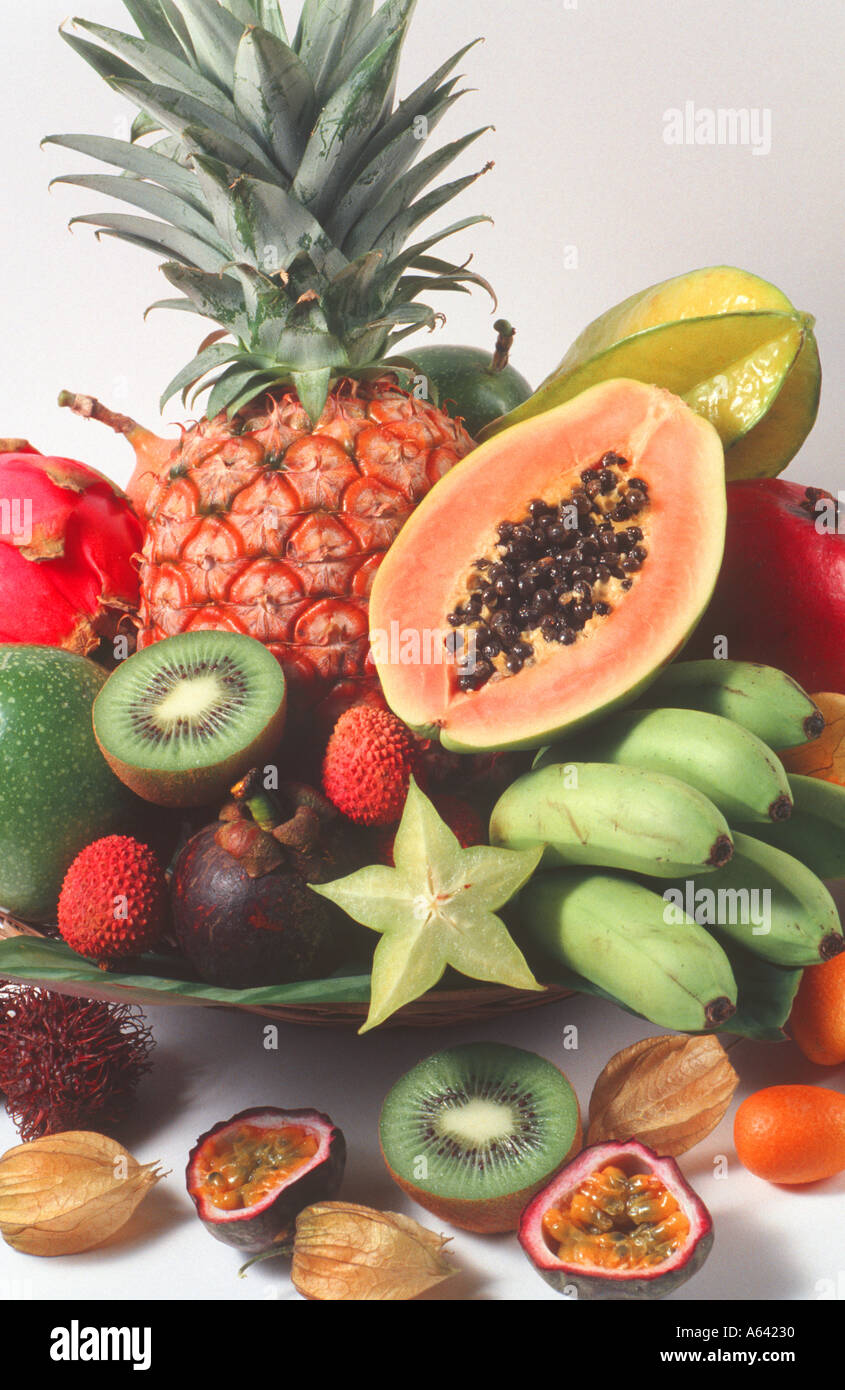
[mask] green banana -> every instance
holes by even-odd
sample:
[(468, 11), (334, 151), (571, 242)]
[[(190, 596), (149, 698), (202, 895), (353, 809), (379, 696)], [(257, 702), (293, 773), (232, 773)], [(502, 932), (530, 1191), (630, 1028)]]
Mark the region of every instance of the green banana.
[(748, 662), (710, 659), (675, 663), (667, 668), (638, 702), (639, 707), (664, 705), (689, 708), (726, 717), (750, 731), (775, 750), (794, 747), (818, 738), (824, 727), (824, 717), (810, 697), (790, 676), (774, 667)]
[(836, 879), (845, 877), (845, 787), (819, 778), (790, 774), (788, 779), (794, 802), (793, 814), (789, 820), (780, 824), (763, 827), (754, 826), (751, 832), (765, 842), (797, 858), (822, 879)]
[(576, 739), (544, 749), (535, 761), (535, 767), (564, 762), (576, 756), (587, 760), (635, 767), (676, 778), (699, 790), (712, 801), (731, 823), (738, 821), (779, 821), (790, 817), (792, 802), (786, 772), (778, 758), (762, 740), (730, 719), (692, 709), (664, 708), (644, 710), (627, 710), (613, 716)]
[(664, 888), (664, 896), (680, 914), (694, 916), (697, 921), (774, 964), (796, 968), (816, 964), (837, 955), (845, 946), (835, 902), (821, 880), (805, 865), (791, 855), (747, 835), (737, 832), (734, 837), (735, 853), (730, 863), (699, 886), (691, 877)]
[(700, 1031), (726, 1022), (734, 1014), (738, 989), (729, 960), (718, 942), (690, 918), (667, 923), (665, 902), (660, 894), (618, 873), (571, 869), (536, 875), (520, 893), (515, 910), (527, 944), (535, 946), (543, 956), (569, 968), (614, 996), (618, 1001), (660, 1026), (685, 1031)]
[(619, 868), (663, 878), (715, 869), (729, 860), (732, 850), (731, 834), (724, 816), (701, 792), (674, 778), (638, 769), (606, 763), (551, 764), (525, 773), (504, 792), (494, 807), (490, 823), (490, 844), (515, 848), (546, 847), (540, 867), (583, 865)]

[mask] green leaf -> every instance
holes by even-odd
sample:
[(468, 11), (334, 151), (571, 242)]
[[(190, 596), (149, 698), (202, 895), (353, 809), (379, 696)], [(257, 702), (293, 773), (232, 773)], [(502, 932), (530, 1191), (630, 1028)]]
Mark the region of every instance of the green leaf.
[(144, 956), (135, 970), (110, 970), (107, 974), (71, 950), (60, 940), (25, 936), (0, 941), (0, 977), (23, 982), (51, 984), (92, 985), (96, 993), (121, 1001), (129, 998), (148, 1005), (182, 1002), (218, 1006), (259, 1008), (274, 1005), (324, 1003), (366, 1003), (370, 993), (369, 973), (351, 972), (320, 980), (240, 990), (227, 989), (184, 979), (185, 963), (171, 956)]
[(108, 81), (115, 79), (134, 79), (137, 75), (136, 69), (98, 46), (80, 38), (61, 27), (59, 33), (66, 43), (93, 68), (98, 75)]
[(172, 0), (158, 0), (158, 4), (166, 21), (188, 60), (193, 63), (195, 59), (193, 47), (186, 25), (178, 7)]
[(133, 120), (130, 133), (130, 138), (132, 142), (138, 141), (146, 136), (154, 134), (162, 130), (161, 124), (144, 112), (139, 112)]
[(280, 168), (292, 181), (304, 153), (316, 98), (310, 76), (297, 55), (275, 36), (256, 28), (244, 34), (236, 56), (234, 80), (234, 95), (237, 109), (253, 130), (260, 132), (264, 143), (273, 153)]
[(249, 177), (239, 178), (231, 187), (221, 178), (219, 169), (206, 160), (197, 159), (197, 173), (208, 197), (210, 210), (220, 231), (226, 238), (237, 258), (246, 260), (268, 276), (288, 269), (296, 257), (303, 254), (309, 256), (320, 274), (332, 279), (347, 266), (346, 259), (331, 243), (318, 221), (291, 195), (277, 185)]
[(209, 80), (216, 83), (226, 92), (231, 91), (236, 51), (243, 34), (243, 25), (226, 9), (216, 3), (212, 4), (207, 0), (179, 0), (179, 8), (188, 31), (199, 68)]
[(496, 911), (513, 897), (537, 868), (543, 849), (516, 851), (480, 846), (465, 851), (412, 778), (394, 846), (395, 869), (372, 866), (329, 884), (312, 885), (312, 890), (336, 903), (353, 919), (382, 935), (374, 956), (370, 1013), (361, 1033), (367, 1031), (434, 986), (449, 966), (472, 978), (532, 990), (542, 989)]
[(335, 277), (326, 291), (324, 298), (328, 315), (347, 331), (352, 325), (367, 323), (379, 313), (380, 306), (373, 308), (373, 287), (384, 260), (380, 251), (374, 251), (360, 258)]
[(146, 42), (142, 39), (84, 20), (74, 20), (75, 25), (91, 34), (129, 64), (136, 77), (140, 77), (162, 87), (184, 92), (205, 103), (231, 121), (235, 120), (234, 106), (228, 96), (187, 63), (181, 55)]
[(738, 998), (736, 1013), (716, 1031), (766, 1041), (785, 1041), (785, 1028), (803, 973), (801, 969), (790, 969), (774, 965), (720, 936), (720, 942), (729, 958), (738, 987)]
[(195, 314), (202, 316), (202, 312), (196, 305), (186, 298), (168, 298), (153, 302), (144, 312), (144, 320), (154, 311), (165, 309)]
[(342, 0), (341, 4), (335, 6), (328, 0), (304, 0), (294, 47), (311, 76), (320, 101), (324, 102), (340, 84), (335, 75), (341, 61), (341, 55), (350, 39), (360, 30), (361, 23), (372, 11), (372, 0)]
[(111, 84), (113, 88), (158, 121), (163, 127), (184, 140), (189, 136), (198, 143), (202, 131), (207, 130), (221, 137), (233, 151), (237, 151), (240, 162), (235, 161), (235, 167), (261, 171), (263, 175), (272, 177), (266, 154), (245, 129), (213, 108), (189, 94), (144, 81), (115, 80)]
[(223, 270), (227, 264), (226, 257), (203, 241), (191, 234), (161, 222), (129, 215), (104, 213), (81, 216), (72, 219), (70, 225), (83, 224), (91, 225), (104, 229), (105, 233), (147, 248), (168, 259), (174, 259), (207, 271)]
[(123, 0), (124, 6), (128, 11), (142, 36), (150, 43), (165, 49), (174, 54), (180, 53), (181, 49), (172, 28), (164, 17), (156, 0)]
[[(372, 4), (360, 3), (350, 5), (342, 59), (334, 66), (332, 90), (336, 89), (345, 82), (364, 59), (387, 39), (397, 33), (403, 41), (418, 0), (385, 0), (372, 16)], [(368, 10), (371, 15), (364, 24), (360, 22)], [(394, 66), (397, 67), (401, 43)]]
[(178, 263), (168, 262), (160, 268), (171, 285), (185, 295), (198, 312), (214, 320), (246, 342), (249, 336), (250, 324), (245, 308), (243, 289), (236, 279), (228, 275), (206, 273)]
[(289, 41), (281, 10), (280, 0), (256, 0), (256, 7), (259, 17), (259, 22), (262, 28), (276, 37), (287, 45)]
[(242, 398), (248, 387), (256, 389), (250, 395), (250, 400), (260, 389), (264, 389), (277, 379), (278, 373), (268, 372), (257, 372), (254, 366), (236, 362), (231, 366), (215, 381), (206, 405), (206, 412), (209, 419), (213, 419), (219, 414), (227, 410), (237, 401)]
[(394, 34), (364, 60), (345, 83), (334, 94), (319, 114), (294, 182), (294, 193), (301, 202), (318, 217), (328, 213), (344, 190), (345, 182), (359, 158), (381, 109), (390, 82), (401, 35)]
[(302, 405), (312, 424), (316, 426), (325, 408), (332, 376), (331, 368), (327, 367), (318, 370), (291, 372), (292, 380)]
[(240, 350), (235, 343), (215, 343), (204, 349), (190, 362), (179, 371), (164, 390), (160, 402), (162, 410), (171, 398), (178, 393), (186, 394), (191, 387), (212, 371), (230, 363), (232, 359), (240, 355)]
[[(347, 237), (344, 232), (341, 236), (345, 253), (351, 258), (372, 247), (386, 250), (388, 255), (392, 254), (392, 248), (384, 244), (383, 235), (391, 230), (395, 219), (410, 209), (418, 195), (472, 144), (493, 127), (483, 127), (441, 148), (410, 169), (408, 173), (394, 183), (376, 205), (358, 220)], [(333, 221), (330, 226), (337, 237)]]
[(452, 224), (404, 251), (386, 266), (381, 279), (381, 290), (389, 299), (404, 270), (416, 263), (419, 256), (431, 247), (446, 238), (481, 222), (492, 222), (491, 217), (484, 215), (475, 215)]
[(247, 378), (243, 389), (227, 406), (228, 413), (231, 418), (240, 410), (264, 392), (283, 382), (287, 382), (289, 378), (278, 373), (269, 371), (265, 373), (256, 373)]
[(53, 180), (51, 184), (67, 184), (103, 194), (133, 205), (198, 238), (217, 251), (225, 258), (230, 254), (229, 249), (209, 219), (179, 197), (156, 184), (134, 178), (94, 174), (96, 175), (61, 176)]
[(257, 0), (253, 4), (253, 0), (221, 0), (221, 2), (238, 23), (244, 28), (260, 23), (260, 5)]
[(199, 211), (205, 211), (199, 185), (195, 175), (172, 159), (146, 147), (115, 139), (83, 135), (57, 135), (47, 137), (41, 143), (60, 146), (123, 169), (141, 178), (152, 180), (172, 192)]
[[(383, 197), (389, 194), (398, 179), (407, 172), (420, 151), (422, 143), (412, 124), (396, 135), (388, 146), (378, 151), (369, 162), (355, 172), (354, 181), (332, 211), (327, 221), (338, 240)], [(450, 95), (427, 115), (427, 130), (431, 133), (457, 98)]]
[(386, 257), (391, 258), (403, 248), (412, 232), (436, 213), (439, 209), (472, 185), (486, 170), (482, 170), (442, 185), (420, 199), (395, 218), (379, 236), (377, 245), (385, 252)]
[[(369, 164), (401, 134), (412, 130), (419, 117), (427, 117), (429, 129), (433, 128), (430, 113), (438, 108), (441, 103), (450, 93), (457, 79), (441, 85), (464, 55), (482, 40), (478, 39), (467, 44), (454, 54), (404, 100), (400, 103), (391, 117), (378, 129), (373, 132), (363, 152), (361, 167)], [(414, 135), (418, 149), (421, 143), (419, 135)]]

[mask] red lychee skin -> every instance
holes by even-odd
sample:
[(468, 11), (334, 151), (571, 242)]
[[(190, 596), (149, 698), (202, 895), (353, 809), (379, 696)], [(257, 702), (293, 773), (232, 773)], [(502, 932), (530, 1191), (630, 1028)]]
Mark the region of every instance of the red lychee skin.
[(340, 811), (354, 822), (364, 825), (391, 825), (399, 819), (403, 811), (411, 776), (419, 777), (423, 766), (422, 752), (419, 744), (403, 723), (390, 712), (364, 705), (356, 705), (340, 716), (329, 741), (323, 763), (323, 787), (327, 796)]
[(107, 968), (114, 961), (144, 952), (156, 944), (164, 931), (168, 897), (166, 880), (157, 858), (151, 848), (128, 836), (112, 835), (93, 842), (78, 854), (65, 876), (58, 904), (58, 926), (63, 939), (75, 951)]
[[(486, 843), (485, 828), (481, 818), (472, 806), (458, 797), (446, 793), (432, 797), (433, 803), (441, 819), (446, 823), (456, 836), (462, 848), (468, 848)], [(393, 868), (394, 864), (393, 849), (398, 826), (394, 825), (389, 827), (379, 827), (376, 836), (376, 852), (381, 863)]]

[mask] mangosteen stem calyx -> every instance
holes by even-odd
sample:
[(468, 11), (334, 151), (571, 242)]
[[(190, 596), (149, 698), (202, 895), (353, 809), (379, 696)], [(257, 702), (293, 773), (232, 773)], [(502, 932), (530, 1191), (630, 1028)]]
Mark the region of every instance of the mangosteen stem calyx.
[(236, 801), (245, 805), (254, 820), (262, 830), (272, 834), (282, 818), (281, 810), (275, 798), (263, 785), (260, 772), (253, 768), (246, 776), (231, 789), (231, 794)]
[(300, 851), (308, 851), (316, 845), (320, 835), (322, 820), (310, 789), (300, 788), (293, 784), (284, 784), (282, 790), (294, 812), (288, 816), (276, 796), (265, 787), (259, 771), (253, 768), (232, 790), (232, 795), (238, 803), (246, 809), (257, 826), (284, 846)]
[(498, 335), (493, 356), (489, 370), (493, 374), (499, 374), (508, 366), (510, 352), (512, 348), (516, 332), (515, 328), (506, 320), (500, 318), (494, 325), (494, 329)]

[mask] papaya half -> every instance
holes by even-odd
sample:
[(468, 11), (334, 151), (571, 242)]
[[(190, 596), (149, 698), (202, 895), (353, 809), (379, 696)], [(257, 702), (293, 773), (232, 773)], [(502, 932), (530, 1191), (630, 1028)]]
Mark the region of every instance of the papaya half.
[(726, 501), (723, 448), (716, 430), (672, 393), (633, 380), (621, 379), (598, 384), (575, 399), (493, 437), (448, 472), (413, 513), (384, 559), (375, 579), (370, 608), (372, 651), (386, 699), (396, 714), (412, 728), (455, 752), (538, 747), (636, 697), (680, 650), (705, 610), (719, 573), (725, 541)]

